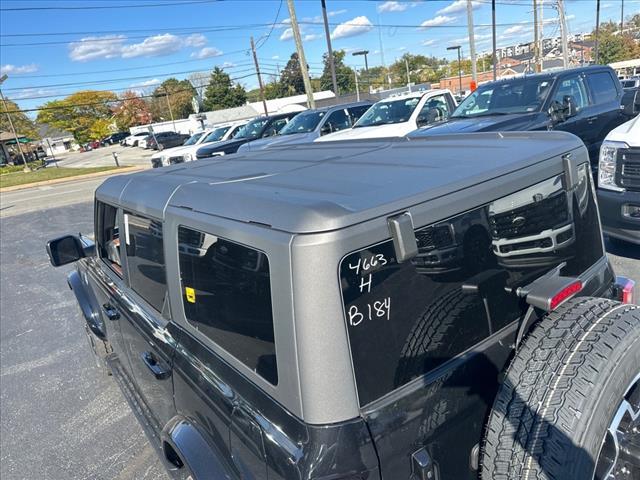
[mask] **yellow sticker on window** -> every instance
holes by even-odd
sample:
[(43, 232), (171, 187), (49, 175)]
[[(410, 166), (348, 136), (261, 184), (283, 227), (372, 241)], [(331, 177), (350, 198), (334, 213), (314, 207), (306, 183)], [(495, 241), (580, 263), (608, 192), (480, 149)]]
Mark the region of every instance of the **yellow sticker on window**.
[(187, 302), (191, 303), (195, 303), (196, 299), (196, 296), (195, 289), (191, 287), (185, 287), (185, 293)]

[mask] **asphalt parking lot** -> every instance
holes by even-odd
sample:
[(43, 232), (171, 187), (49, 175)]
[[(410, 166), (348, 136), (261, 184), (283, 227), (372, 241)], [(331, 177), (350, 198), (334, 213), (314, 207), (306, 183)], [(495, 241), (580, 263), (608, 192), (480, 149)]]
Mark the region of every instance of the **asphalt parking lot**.
[[(118, 160), (121, 166), (150, 166), (150, 158), (157, 151), (149, 149), (144, 149), (136, 147), (124, 147), (117, 144), (85, 152), (71, 152), (56, 156), (56, 161), (60, 167), (72, 167), (77, 168), (92, 167), (111, 166), (115, 165), (114, 153), (118, 156)], [(55, 161), (50, 157), (49, 165), (55, 168)]]
[[(91, 233), (93, 228), (93, 207), (90, 201), (97, 180), (62, 185), (44, 192), (36, 189), (0, 195), (0, 209), (4, 210), (0, 223), (0, 256), (1, 260), (0, 291), (0, 412), (0, 476), (3, 480), (24, 479), (166, 479), (161, 463), (147, 441), (113, 380), (96, 367), (85, 339), (74, 296), (66, 286), (65, 275), (72, 267), (55, 269), (50, 266), (44, 248), (47, 239), (69, 232)], [(607, 244), (610, 259), (618, 273), (640, 280), (640, 248)], [(76, 192), (72, 205), (64, 203), (70, 189)]]

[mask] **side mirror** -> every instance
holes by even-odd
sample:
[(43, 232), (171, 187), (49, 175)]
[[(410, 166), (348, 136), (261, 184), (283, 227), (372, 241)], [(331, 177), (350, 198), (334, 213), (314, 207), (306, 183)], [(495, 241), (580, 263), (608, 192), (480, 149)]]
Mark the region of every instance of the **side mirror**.
[(66, 235), (47, 242), (46, 250), (52, 265), (56, 267), (68, 264), (93, 255), (95, 251), (95, 245), (91, 242), (76, 235)]
[(557, 101), (553, 101), (549, 108), (548, 113), (550, 117), (553, 124), (561, 123), (567, 118), (565, 114), (566, 110), (564, 106)]
[(565, 95), (563, 98), (563, 104), (565, 111), (565, 119), (575, 116), (577, 112), (577, 104), (574, 97), (571, 95)]

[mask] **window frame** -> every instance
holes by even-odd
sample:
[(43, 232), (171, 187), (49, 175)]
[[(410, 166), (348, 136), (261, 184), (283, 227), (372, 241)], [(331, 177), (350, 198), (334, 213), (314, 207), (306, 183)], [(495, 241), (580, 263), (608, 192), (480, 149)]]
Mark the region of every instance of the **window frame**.
[[(620, 82), (616, 80), (612, 73), (606, 70), (599, 70), (601, 71), (596, 71), (587, 76), (585, 74), (585, 83), (590, 93), (591, 101), (591, 105), (601, 105), (616, 101), (617, 96), (620, 94)], [(595, 76), (600, 74), (604, 74), (608, 75), (609, 79), (614, 87), (616, 94), (615, 98), (605, 100), (607, 101), (598, 102), (595, 89), (593, 83), (595, 80)]]
[(122, 211), (120, 207), (101, 200), (96, 200), (94, 203), (94, 225), (96, 245), (96, 253), (100, 264), (107, 268), (105, 270), (127, 285), (128, 283), (128, 272), (126, 266), (125, 267), (124, 251), (120, 245), (120, 268), (122, 269), (122, 273), (118, 273), (113, 267), (110, 261), (102, 256), (100, 240), (102, 240), (103, 225), (104, 225), (103, 219), (104, 215), (100, 215), (100, 206), (106, 206), (116, 209), (115, 219), (115, 223), (120, 231), (123, 222)]
[(584, 74), (580, 73), (571, 73), (558, 78), (554, 87), (552, 94), (549, 95), (548, 99), (549, 107), (555, 100), (557, 95), (561, 88), (564, 81), (571, 80), (575, 78), (581, 80), (586, 94), (586, 99), (587, 103), (583, 106), (578, 109), (577, 113), (579, 113), (590, 107), (594, 105), (594, 101), (593, 94), (591, 87), (587, 79)]
[[(290, 411), (302, 419), (302, 410), (293, 308), (291, 299), (293, 287), (291, 274), (292, 264), (290, 250), (291, 234), (284, 232), (262, 228), (258, 226), (210, 215), (205, 213), (169, 206), (165, 213), (165, 232), (172, 232), (165, 239), (165, 244), (170, 303), (172, 307), (172, 321), (194, 338), (205, 348)], [(193, 327), (187, 318), (182, 298), (181, 275), (179, 265), (178, 230), (180, 226), (232, 241), (265, 254), (269, 260), (271, 300), (275, 350), (277, 365), (278, 384), (274, 385), (256, 373), (249, 367), (200, 331)]]

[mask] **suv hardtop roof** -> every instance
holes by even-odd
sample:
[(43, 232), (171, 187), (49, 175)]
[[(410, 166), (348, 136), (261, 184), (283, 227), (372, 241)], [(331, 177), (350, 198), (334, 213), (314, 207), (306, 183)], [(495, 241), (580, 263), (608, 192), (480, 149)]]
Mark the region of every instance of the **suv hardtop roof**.
[(564, 132), (511, 132), (507, 133), (474, 133), (462, 135), (446, 135), (410, 140), (404, 138), (369, 141), (346, 141), (300, 145), (295, 148), (285, 147), (220, 157), (127, 175), (108, 178), (96, 191), (97, 199), (161, 219), (167, 206), (184, 208), (292, 233), (309, 233), (336, 230), (400, 210), (515, 171), (583, 146), (577, 137)]
[(432, 95), (440, 94), (445, 93), (450, 93), (449, 89), (430, 89), (426, 90), (422, 90), (414, 92), (409, 92), (393, 95), (380, 100), (375, 103), (383, 103), (395, 101), (404, 99), (417, 98), (421, 98), (427, 94)]
[(611, 68), (605, 65), (590, 65), (592, 66), (578, 67), (567, 69), (544, 72), (524, 75), (510, 78), (500, 79), (483, 83), (478, 88), (483, 87), (483, 88), (489, 85), (499, 85), (508, 83), (515, 80), (519, 81), (521, 80), (535, 78), (547, 78), (552, 79), (561, 76), (565, 76), (580, 72), (589, 73), (599, 71), (613, 71)]

